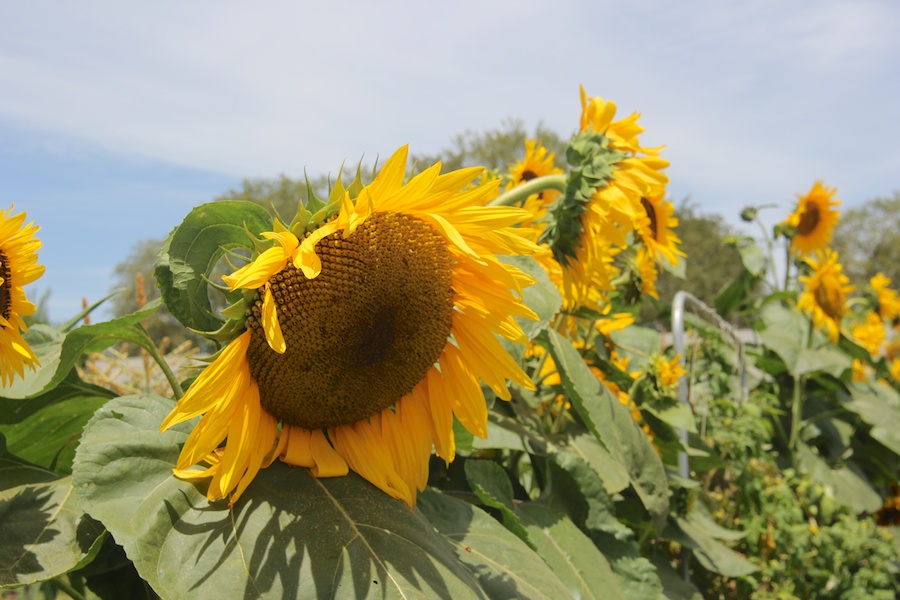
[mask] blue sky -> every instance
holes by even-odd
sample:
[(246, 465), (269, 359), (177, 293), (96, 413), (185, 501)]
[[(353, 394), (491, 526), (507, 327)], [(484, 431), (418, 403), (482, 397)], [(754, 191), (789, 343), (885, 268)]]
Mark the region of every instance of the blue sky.
[(723, 2), (719, 1), (579, 2), (397, 2), (176, 2), (132, 3), (89, 1), (66, 3), (40, 1), (0, 4), (0, 206), (14, 204), (42, 227), (44, 278), (26, 290), (34, 298), (48, 289), (50, 318), (59, 322), (79, 310), (82, 296), (94, 301), (110, 290), (112, 270), (142, 238), (163, 238), (192, 207), (239, 185), (243, 178), (334, 172), (342, 161), (387, 154), (406, 142), (414, 153), (434, 153), (447, 146), (457, 132), (495, 128), (507, 117), (522, 119), (530, 128), (540, 121), (564, 135), (575, 130), (580, 109), (577, 86), (616, 102), (621, 116), (640, 111), (645, 145), (666, 145), (672, 199), (690, 198), (703, 212), (717, 212), (736, 224), (740, 209), (747, 204), (779, 203), (773, 221), (790, 211), (796, 193), (805, 192), (817, 178), (837, 187), (845, 208), (900, 190), (900, 7), (889, 0)]

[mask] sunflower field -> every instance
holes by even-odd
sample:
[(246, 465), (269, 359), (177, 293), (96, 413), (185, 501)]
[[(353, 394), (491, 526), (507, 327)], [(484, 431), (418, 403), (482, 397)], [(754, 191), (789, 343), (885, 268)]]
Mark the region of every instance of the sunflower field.
[[(818, 181), (769, 228), (751, 206), (741, 216), (762, 234), (732, 239), (743, 265), (709, 307), (684, 291), (652, 321), (642, 317), (642, 305), (657, 301), (659, 275), (683, 278), (691, 257), (682, 250), (661, 147), (642, 146), (638, 114), (616, 119), (616, 104), (581, 92), (581, 113), (565, 151), (565, 169), (539, 140), (526, 141), (522, 159), (501, 171), (467, 167), (443, 172), (442, 164), (411, 164), (404, 146), (375, 168), (339, 174), (326, 195), (310, 190), (293, 214), (276, 214), (248, 201), (216, 201), (196, 207), (171, 231), (154, 265), (160, 297), (126, 316), (91, 323), (96, 303), (59, 326), (30, 321), (36, 309), (22, 288), (40, 277), (38, 227), (22, 212), (0, 211), (0, 587), (15, 598), (548, 598), (896, 598), (900, 593), (900, 298), (890, 279), (877, 273), (864, 289), (853, 288), (829, 244), (840, 215), (836, 189)], [(210, 352), (155, 344), (143, 323), (163, 306), (188, 330), (209, 340)]]

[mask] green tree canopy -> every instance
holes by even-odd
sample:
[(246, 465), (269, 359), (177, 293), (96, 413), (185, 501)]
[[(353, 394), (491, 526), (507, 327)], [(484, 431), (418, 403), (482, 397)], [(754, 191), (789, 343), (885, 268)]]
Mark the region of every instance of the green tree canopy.
[(892, 287), (896, 288), (900, 283), (900, 192), (895, 192), (893, 197), (875, 198), (843, 213), (834, 233), (832, 245), (839, 254), (844, 270), (850, 281), (861, 290), (877, 272), (881, 272), (892, 280)]

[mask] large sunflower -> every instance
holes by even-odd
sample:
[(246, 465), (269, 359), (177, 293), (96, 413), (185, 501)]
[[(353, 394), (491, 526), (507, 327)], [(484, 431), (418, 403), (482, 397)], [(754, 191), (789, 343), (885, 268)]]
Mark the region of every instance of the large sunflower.
[(594, 191), (579, 217), (577, 239), (561, 252), (559, 243), (554, 248), (554, 255), (563, 265), (563, 292), (567, 310), (582, 306), (598, 309), (597, 296), (614, 289), (612, 282), (620, 272), (614, 263), (615, 256), (627, 246), (627, 237), (647, 215), (642, 199), (663, 197), (668, 178), (662, 171), (669, 163), (658, 156), (661, 149), (641, 146), (637, 137), (644, 129), (636, 123), (640, 115), (635, 113), (624, 119), (614, 121), (616, 105), (598, 97), (588, 98), (582, 86), (580, 91), (582, 108), (580, 127), (583, 134), (602, 134), (604, 140), (599, 155), (590, 157), (594, 166), (598, 160), (605, 160), (610, 167), (604, 182)]
[(801, 256), (825, 249), (830, 242), (835, 227), (841, 213), (833, 208), (841, 203), (838, 199), (831, 200), (837, 192), (835, 188), (823, 185), (821, 181), (817, 181), (806, 195), (798, 195), (798, 204), (795, 210), (781, 225), (793, 228), (794, 232), (791, 241), (791, 251), (796, 255)]
[(35, 312), (36, 306), (26, 298), (23, 287), (39, 278), (44, 273), (44, 266), (37, 264), (37, 250), (43, 245), (35, 235), (39, 228), (31, 222), (25, 225), (26, 213), (12, 214), (14, 207), (7, 210), (0, 209), (0, 330), (0, 381), (4, 387), (11, 383), (15, 375), (23, 377), (25, 366), (33, 370), (40, 365), (37, 357), (21, 335), (28, 330), (23, 318)]
[(798, 301), (798, 309), (811, 315), (814, 326), (824, 329), (833, 343), (837, 343), (848, 294), (855, 289), (843, 273), (838, 254), (830, 249), (817, 253), (816, 258), (808, 257), (803, 260), (813, 271), (808, 275), (800, 276), (799, 280), (805, 284), (805, 289)]
[[(335, 214), (303, 233), (292, 227), (278, 227), (261, 235), (275, 243), (224, 280), (232, 290), (246, 290), (247, 310), (231, 309), (226, 314), (240, 313), (245, 325), (210, 366), (203, 371), (161, 426), (162, 430), (198, 415), (204, 415), (185, 443), (175, 469), (181, 477), (212, 477), (208, 492), (210, 500), (229, 496), (233, 504), (258, 472), (277, 458), (291, 465), (309, 467), (317, 477), (340, 476), (352, 469), (388, 494), (411, 505), (426, 483), (431, 450), (448, 462), (454, 458), (453, 415), (475, 435), (486, 437), (487, 410), (480, 382), (486, 383), (499, 398), (509, 399), (508, 380), (530, 389), (533, 383), (497, 340), (497, 335), (523, 344), (528, 340), (514, 317), (537, 318), (521, 301), (520, 289), (534, 281), (520, 270), (499, 261), (494, 254), (529, 255), (538, 249), (516, 225), (530, 215), (520, 208), (478, 206), (497, 184), (480, 185), (460, 192), (481, 170), (465, 169), (440, 175), (440, 162), (404, 183), (407, 148), (394, 153), (373, 181), (353, 195), (342, 188), (334, 197)], [(189, 468), (202, 460), (210, 465), (205, 469)]]

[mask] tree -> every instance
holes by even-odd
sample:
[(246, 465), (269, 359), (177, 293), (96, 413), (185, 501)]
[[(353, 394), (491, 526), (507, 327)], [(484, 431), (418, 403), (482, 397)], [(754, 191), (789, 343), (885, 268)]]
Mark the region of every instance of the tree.
[(699, 214), (694, 206), (686, 200), (676, 209), (675, 216), (680, 220), (675, 232), (682, 239), (681, 249), (687, 254), (685, 279), (681, 279), (663, 270), (657, 285), (660, 301), (665, 304), (669, 304), (677, 291), (685, 290), (712, 307), (715, 295), (741, 271), (742, 265), (740, 257), (736, 249), (726, 244), (726, 238), (733, 233), (720, 214)]
[(853, 284), (860, 290), (866, 286), (870, 278), (880, 271), (892, 280), (892, 285), (895, 289), (900, 283), (900, 192), (895, 192), (892, 198), (876, 198), (845, 212), (836, 226), (832, 242), (833, 248), (839, 253), (844, 272)]
[(524, 146), (526, 139), (537, 139), (551, 152), (555, 152), (555, 164), (560, 167), (565, 167), (565, 151), (568, 140), (561, 138), (559, 134), (547, 128), (541, 123), (536, 126), (533, 134), (529, 133), (522, 120), (507, 119), (497, 128), (481, 132), (468, 130), (455, 136), (450, 148), (446, 148), (437, 155), (414, 155), (414, 161), (419, 168), (430, 166), (439, 160), (443, 162), (443, 172), (470, 166), (483, 166), (489, 169), (504, 172), (524, 156)]

